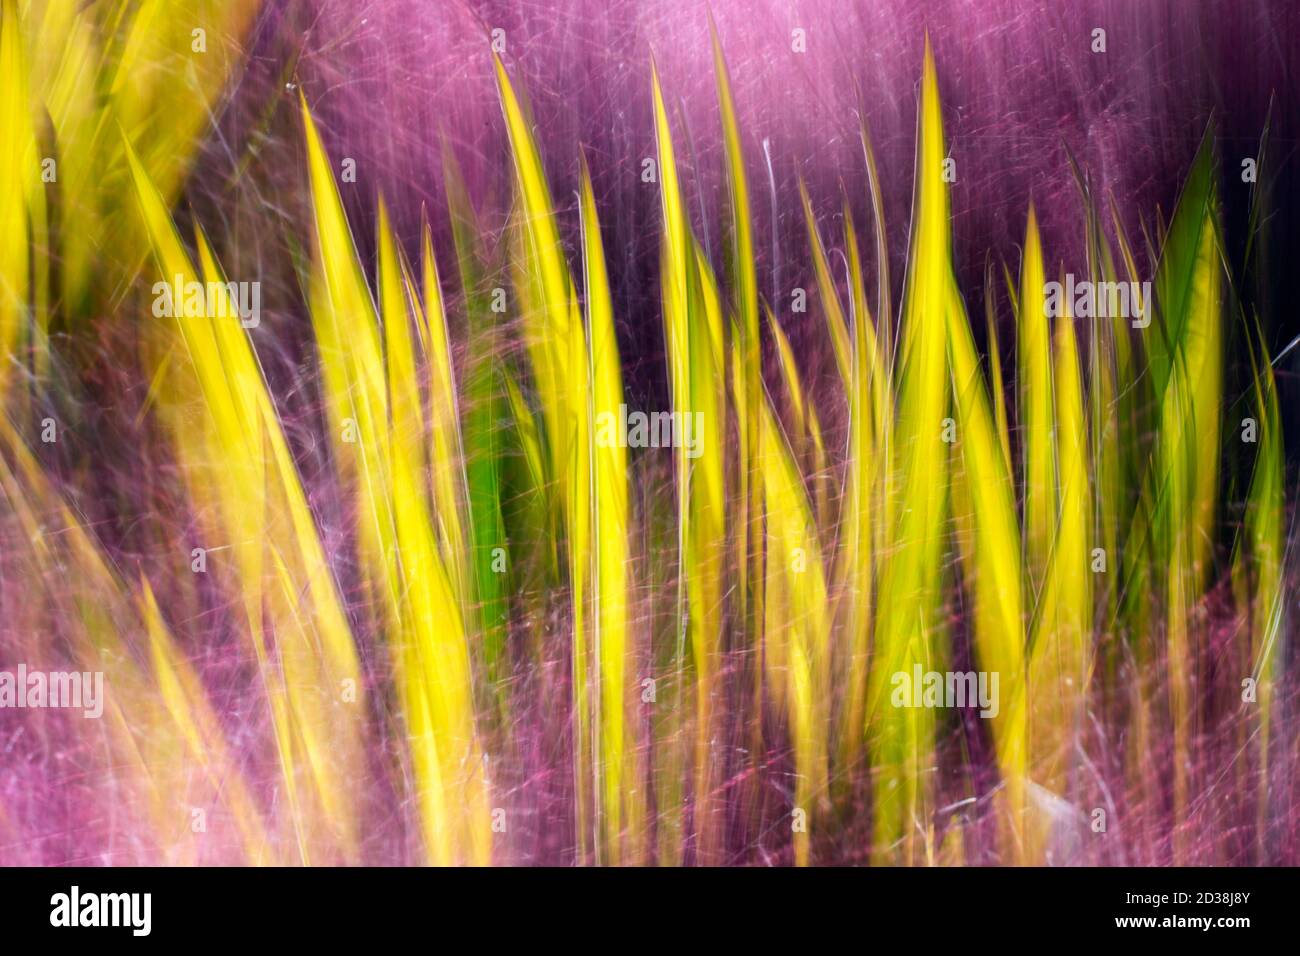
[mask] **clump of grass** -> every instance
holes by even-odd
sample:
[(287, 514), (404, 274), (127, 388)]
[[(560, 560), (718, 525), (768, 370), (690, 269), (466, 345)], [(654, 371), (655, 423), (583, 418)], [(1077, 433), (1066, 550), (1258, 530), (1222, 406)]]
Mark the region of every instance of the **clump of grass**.
[[(539, 726), (564, 798), (560, 860), (604, 864), (765, 861), (902, 863), (1114, 861), (1086, 844), (1092, 807), (1113, 804), (1108, 778), (1154, 836), (1142, 860), (1205, 861), (1191, 836), (1209, 774), (1234, 772), (1255, 838), (1252, 859), (1268, 859), (1270, 830), (1294, 818), (1284, 724), (1287, 477), (1277, 385), (1259, 317), (1234, 314), (1211, 133), (1194, 159), (1170, 223), (1153, 230), (1151, 325), (1046, 313), (1047, 278), (1066, 269), (1045, 247), (1030, 203), (1018, 279), (1003, 267), (1011, 315), (1003, 317), (991, 255), (978, 334), (956, 276), (940, 72), (925, 41), (905, 274), (895, 310), (880, 171), (867, 127), (860, 129), (874, 241), (862, 245), (847, 197), (837, 237), (800, 186), (807, 255), (834, 370), (830, 399), (815, 385), (776, 305), (760, 296), (744, 142), (720, 37), (711, 35), (724, 164), (727, 249), (715, 264), (693, 225), (672, 114), (657, 69), (647, 78), (658, 172), (659, 284), (669, 411), (705, 423), (699, 448), (678, 444), (662, 474), (607, 431), (627, 401), (615, 298), (592, 173), (580, 148), (576, 214), (556, 201), (529, 109), (504, 62), (494, 59), (512, 205), (499, 230), (478, 215), (450, 144), (442, 156), (454, 268), (440, 268), (431, 212), (408, 249), (381, 196), (373, 198), (374, 256), (362, 254), (307, 93), (298, 101), (306, 216), (296, 263), (309, 335), (302, 384), (320, 399), (310, 455), (290, 433), (257, 330), (194, 306), (140, 333), (136, 345), (146, 396), (132, 414), (168, 463), (198, 551), (222, 556), (201, 582), (177, 561), (127, 575), (74, 506), (85, 474), (54, 481), (36, 454), (28, 427), (69, 360), (50, 344), (52, 322), (74, 332), (108, 284), (133, 301), (160, 276), (229, 287), (208, 234), (179, 232), (175, 199), (236, 54), (226, 42), (179, 93), (134, 66), (169, 63), (190, 19), (210, 16), (212, 40), (244, 31), (257, 5), (4, 3), (0, 19), (0, 345), (6, 351), (0, 443), (5, 559), (32, 588), (24, 629), (58, 628), (68, 660), (104, 672), (115, 689), (102, 756), (117, 789), (140, 797), (129, 820), (138, 860), (339, 863), (375, 860), (366, 830), (386, 791), (400, 823), (402, 861), (476, 865), (520, 859), (513, 771)], [(896, 675), (959, 670), (961, 661), (999, 678), (991, 719), (895, 701)], [(237, 741), (203, 661), (211, 633), (186, 629), (210, 602), (263, 721)], [(1138, 260), (1113, 208), (1110, 231), (1080, 168), (1087, 274), (1098, 282), (1139, 281)], [(36, 156), (47, 134), (72, 158), (55, 198), (80, 226), (53, 234)], [(213, 811), (225, 840), (205, 850), (167, 803), (176, 790)], [(1243, 406), (1257, 429), (1241, 476), (1223, 467), (1223, 446)], [(1227, 402), (1228, 348), (1243, 341), (1250, 368), (1242, 401)], [(128, 204), (96, 191), (82, 163), (95, 161), (130, 184)], [(1245, 519), (1233, 537), (1219, 510), (1240, 477)], [(1004, 378), (998, 326), (1014, 325), (1014, 382)], [(49, 585), (62, 567), (80, 576), (70, 596)], [(23, 823), (0, 819), (6, 846), (23, 845)], [(31, 661), (59, 656), (29, 640), (15, 646)], [(1127, 740), (1128, 760), (1112, 758), (1107, 733)], [(52, 135), (33, 122), (39, 107), (51, 112)], [(1228, 553), (1227, 597), (1213, 594)], [(1236, 704), (1241, 679), (1257, 692)]]

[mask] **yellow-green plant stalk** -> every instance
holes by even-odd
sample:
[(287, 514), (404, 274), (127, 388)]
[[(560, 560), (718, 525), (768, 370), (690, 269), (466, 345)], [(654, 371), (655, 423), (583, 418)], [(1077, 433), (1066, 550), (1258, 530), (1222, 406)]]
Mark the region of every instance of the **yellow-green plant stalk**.
[(714, 790), (718, 775), (715, 759), (717, 681), (722, 635), (722, 576), (725, 535), (722, 440), (726, 433), (723, 319), (716, 285), (690, 228), (682, 195), (666, 110), (656, 70), (652, 77), (663, 223), (661, 250), (661, 286), (673, 413), (695, 416), (703, 423), (700, 457), (692, 459), (684, 443), (674, 449), (682, 578), (686, 600), (684, 627), (688, 635), (695, 670), (696, 722), (694, 761), (693, 827), (699, 861), (714, 862), (721, 827)]
[(519, 282), (533, 295), (525, 318), (534, 375), (541, 395), (553, 479), (560, 491), (566, 536), (573, 626), (573, 662), (575, 785), (582, 857), (591, 851), (597, 861), (618, 863), (624, 858), (624, 829), (641, 818), (633, 791), (637, 786), (626, 719), (628, 641), (627, 602), (629, 549), (626, 452), (612, 429), (622, 403), (621, 375), (598, 220), (589, 178), (584, 173), (582, 199), (584, 271), (586, 280), (587, 320), (584, 326), (556, 226), (553, 206), (538, 151), (523, 111), (498, 60), (498, 84), (509, 131), (523, 217), (519, 223), (528, 265)]
[[(860, 132), (868, 175), (877, 265), (877, 365), (872, 391), (876, 404), (876, 452), (882, 462), (889, 463), (893, 445), (893, 427), (892, 404), (894, 393), (894, 377), (897, 364), (897, 338), (890, 284), (889, 254), (881, 182), (873, 146), (864, 119)], [(879, 549), (892, 533), (891, 510), (887, 504), (891, 497), (896, 476), (890, 467), (877, 467), (876, 522), (878, 528), (876, 540)]]
[(575, 817), (577, 822), (579, 859), (587, 859), (598, 846), (601, 795), (593, 701), (595, 657), (589, 589), (592, 581), (592, 434), (588, 390), (590, 366), (585, 333), (555, 221), (549, 187), (529, 123), (500, 60), (496, 59), (497, 86), (510, 138), (519, 208), (516, 249), (522, 258), (516, 281), (524, 306), (521, 321), (544, 419), (549, 481), (555, 487), (565, 535), (572, 634), (571, 667)]
[[(890, 284), (889, 253), (881, 181), (872, 140), (864, 117), (861, 123), (860, 134), (868, 177), (877, 263), (877, 311), (879, 350), (884, 366), (886, 386), (891, 379), (895, 355), (894, 322)], [(887, 421), (888, 417), (881, 409), (881, 419)], [(884, 388), (885, 393), (889, 395), (889, 387)]]
[[(1123, 482), (1123, 463), (1118, 416), (1117, 352), (1127, 347), (1129, 316), (1110, 314), (1124, 310), (1111, 308), (1112, 298), (1099, 291), (1092, 316), (1087, 323), (1086, 371), (1089, 448), (1088, 465), (1093, 488), (1091, 525), (1094, 612), (1105, 627), (1114, 620), (1117, 589), (1111, 585), (1115, 577), (1111, 565), (1119, 552), (1119, 530), (1128, 498)], [(1070, 161), (1086, 216), (1084, 232), (1089, 278), (1095, 290), (1115, 289), (1119, 280), (1110, 243), (1100, 226), (1100, 218), (1087, 176), (1078, 167), (1071, 154)], [(1117, 664), (1113, 644), (1103, 665), (1109, 678)]]
[(991, 260), (986, 263), (984, 294), (985, 318), (989, 367), (989, 384), (992, 400), (992, 410), (997, 439), (1001, 448), (1007, 475), (1014, 476), (1014, 467), (1011, 446), (1005, 386), (997, 325), (996, 290), (993, 266)]
[(793, 807), (789, 807), (796, 865), (810, 863), (810, 828), (824, 822), (828, 778), (827, 755), (828, 715), (830, 695), (830, 623), (826, 578), (815, 520), (796, 462), (769, 403), (763, 405), (761, 441), (765, 512), (765, 648), (769, 683), (785, 721), (794, 757), (795, 778)]
[(771, 332), (785, 393), (790, 443), (797, 460), (804, 462), (814, 462), (813, 423), (814, 413), (810, 397), (805, 389), (789, 339), (769, 307), (763, 305), (768, 327)]
[(429, 379), (430, 454), (432, 473), (433, 501), (442, 555), (463, 605), (471, 600), (473, 575), (464, 527), (464, 511), (468, 499), (460, 421), (460, 404), (444, 295), (432, 243), (430, 224), (424, 219), (421, 232), (421, 270), (422, 308), (417, 301), (418, 330), (421, 338), (421, 349), (427, 362)]
[(971, 329), (954, 283), (948, 319), (948, 337), (957, 439), (954, 449), (956, 473), (952, 476), (953, 511), (962, 558), (965, 584), (974, 601), (973, 638), (974, 656), (981, 670), (998, 674), (1000, 703), (992, 722), (993, 740), (1004, 787), (997, 798), (999, 834), (1007, 863), (1028, 862), (1025, 838), (1026, 788), (1028, 777), (1028, 708), (1021, 542), (1004, 418), (1000, 421), (993, 409), (1003, 407), (1000, 367), (996, 360), (996, 336), (989, 338), (994, 400), (982, 375)]
[(847, 324), (831, 272), (828, 258), (818, 230), (806, 186), (800, 181), (800, 192), (813, 260), (814, 273), (836, 365), (845, 396), (851, 395), (853, 390), (853, 371), (852, 350)]
[(1168, 672), (1169, 713), (1173, 735), (1174, 861), (1185, 859), (1188, 836), (1184, 825), (1191, 788), (1192, 746), (1197, 734), (1197, 704), (1194, 696), (1196, 656), (1202, 641), (1201, 628), (1193, 617), (1209, 576), (1217, 489), (1220, 415), (1222, 396), (1222, 262), (1218, 238), (1215, 168), (1211, 133), (1207, 133), (1180, 197), (1161, 254), (1155, 290), (1161, 318), (1156, 341), (1150, 343), (1150, 369), (1158, 405), (1158, 436), (1151, 481), (1155, 504), (1154, 539), (1157, 559), (1163, 561), (1165, 612), (1165, 649)]
[[(820, 421), (811, 392), (804, 387), (788, 338), (777, 322), (772, 312), (768, 309), (769, 326), (772, 330), (782, 375), (789, 398), (793, 432), (792, 445), (808, 474), (815, 514), (819, 526), (829, 526), (835, 517), (832, 513), (833, 479)], [(834, 288), (827, 272), (824, 284), (819, 286), (821, 295), (835, 300), (831, 308), (838, 319), (833, 318), (828, 311), (828, 322), (838, 322), (842, 331), (844, 322)], [(841, 345), (845, 350), (846, 358), (852, 353), (845, 334)], [(805, 214), (811, 217), (811, 205), (805, 203)], [(814, 245), (820, 250), (820, 242), (814, 238)], [(814, 237), (816, 224), (812, 224)]]
[(868, 682), (866, 717), (869, 750), (875, 775), (873, 862), (932, 863), (934, 852), (930, 788), (924, 770), (933, 760), (935, 716), (930, 708), (898, 706), (894, 675), (941, 670), (943, 627), (940, 605), (949, 448), (944, 435), (950, 427), (946, 327), (953, 280), (950, 241), (949, 201), (944, 175), (945, 146), (937, 77), (927, 37), (922, 78), (911, 242), (903, 303), (894, 442), (889, 466), (908, 478), (891, 502), (890, 560), (882, 565)]
[[(413, 288), (401, 263), (382, 202), (379, 211), (378, 311), (366, 284), (328, 160), (305, 102), (303, 110), (317, 242), (313, 310), (334, 449), (354, 500), (362, 565), (393, 663), (397, 695), (410, 744), (416, 802), (427, 859), (437, 863), (488, 863), (491, 850), (490, 816), (481, 753), (476, 734), (467, 626), (456, 588), (439, 551), (428, 478), (430, 435), (415, 358)], [(346, 336), (340, 323), (346, 315), (350, 323)]]
[[(880, 457), (884, 453), (889, 409), (885, 364), (866, 299), (862, 266), (852, 217), (846, 201), (844, 208), (844, 234), (849, 276), (853, 335), (851, 343), (851, 387), (848, 395), (849, 421), (848, 461), (839, 527), (839, 547), (834, 566), (834, 581), (838, 604), (836, 614), (841, 627), (847, 628), (845, 703), (838, 732), (837, 766), (842, 772), (853, 766), (861, 750), (870, 641), (875, 558), (883, 539), (880, 515), (883, 505)], [(834, 292), (825, 288), (823, 295)]]
[(640, 783), (628, 720), (628, 669), (630, 646), (628, 595), (630, 572), (627, 450), (617, 436), (602, 434), (601, 423), (617, 422), (624, 398), (618, 350), (604, 254), (591, 179), (584, 158), (582, 166), (581, 200), (587, 329), (590, 352), (592, 466), (594, 632), (599, 684), (595, 724), (598, 729), (604, 862), (617, 865), (626, 859), (625, 842), (633, 862), (637, 861), (643, 824)]
[(1051, 335), (1048, 320), (1044, 264), (1036, 214), (1031, 203), (1023, 252), (1017, 319), (1018, 403), (1023, 462), (1025, 559), (1031, 609), (1035, 605), (1047, 571), (1055, 533), (1057, 504), (1055, 448), (1052, 434), (1053, 418)]
[(402, 271), (383, 201), (379, 206), (378, 275), (388, 386), (392, 487), (396, 550), (388, 573), (405, 587), (399, 606), (397, 679), (403, 697), (417, 779), (435, 783), (420, 790), (422, 822), (430, 860), (442, 864), (457, 862), (487, 863), (491, 847), (483, 824), (487, 808), (473, 735), (473, 710), (467, 628), (462, 613), (461, 595), (440, 553), (427, 486), (428, 436), (412, 331), (413, 292)]
[[(767, 526), (764, 552), (763, 609), (763, 679), (759, 686), (767, 695), (778, 714), (788, 711), (789, 670), (788, 602), (788, 580), (785, 574), (788, 555), (773, 548), (771, 524), (778, 519), (773, 510), (779, 502), (763, 498), (764, 520)], [(788, 339), (770, 308), (764, 306), (774, 344), (786, 396), (788, 425), (782, 432), (782, 440), (789, 448), (797, 463), (811, 460), (812, 443), (810, 438), (809, 405)], [(760, 435), (762, 458), (760, 469), (775, 467), (774, 449), (767, 447), (766, 425), (762, 425)], [(768, 484), (765, 478), (760, 491), (766, 496)], [(771, 401), (765, 394), (764, 406)], [(779, 418), (776, 427), (782, 428)]]
[(1030, 771), (1034, 782), (1048, 792), (1037, 804), (1027, 839), (1031, 860), (1039, 863), (1038, 854), (1050, 851), (1052, 798), (1066, 798), (1070, 790), (1070, 770), (1079, 736), (1091, 669), (1091, 643), (1092, 599), (1090, 537), (1092, 517), (1088, 467), (1088, 440), (1080, 364), (1073, 318), (1068, 308), (1055, 320), (1054, 339), (1052, 429), (1057, 480), (1049, 502), (1057, 518), (1046, 573), (1033, 614), (1029, 651), (1030, 731)]
[(759, 525), (761, 504), (755, 467), (760, 426), (757, 412), (763, 397), (761, 370), (762, 362), (758, 294), (748, 188), (744, 159), (729, 74), (716, 27), (710, 14), (710, 28), (718, 99), (725, 151), (731, 232), (728, 262), (732, 309), (735, 315), (736, 347), (740, 382), (734, 407), (739, 445), (736, 466), (735, 516), (731, 524), (736, 543), (736, 617), (743, 626), (749, 626), (749, 583), (751, 576), (751, 550)]

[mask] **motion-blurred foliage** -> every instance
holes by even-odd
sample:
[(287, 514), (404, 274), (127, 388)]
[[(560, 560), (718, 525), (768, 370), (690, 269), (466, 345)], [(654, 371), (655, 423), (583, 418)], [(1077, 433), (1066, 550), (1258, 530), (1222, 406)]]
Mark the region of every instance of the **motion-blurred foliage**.
[[(1226, 862), (1236, 851), (1201, 834), (1209, 791), (1230, 775), (1254, 860), (1271, 860), (1269, 829), (1296, 816), (1283, 706), (1286, 479), (1276, 384), (1258, 317), (1243, 314), (1225, 266), (1213, 131), (1193, 161), (1172, 217), (1144, 236), (1154, 271), (1150, 321), (1046, 316), (1043, 290), (1058, 271), (1029, 207), (1020, 259), (988, 270), (984, 320), (974, 321), (955, 277), (940, 78), (927, 42), (918, 106), (915, 179), (905, 276), (895, 309), (875, 154), (865, 126), (861, 136), (873, 214), (865, 246), (845, 202), (841, 236), (829, 236), (805, 191), (802, 209), (824, 338), (838, 371), (833, 407), (808, 383), (781, 308), (758, 294), (747, 166), (721, 42), (713, 45), (726, 165), (725, 254), (714, 262), (693, 226), (670, 99), (651, 76), (661, 213), (659, 278), (671, 411), (704, 421), (700, 455), (676, 447), (657, 471), (644, 453), (601, 439), (601, 422), (627, 405), (597, 199), (583, 159), (578, 222), (561, 223), (525, 98), (500, 59), (494, 65), (514, 180), (509, 222), (500, 233), (482, 227), (449, 146), (444, 158), (454, 262), (439, 261), (427, 218), (418, 247), (404, 248), (376, 196), (374, 262), (361, 254), (305, 89), (301, 189), (310, 202), (296, 284), (314, 345), (300, 385), (319, 398), (320, 415), (290, 432), (260, 356), (274, 333), (202, 304), (151, 320), (148, 289), (178, 277), (233, 294), (206, 234), (178, 232), (173, 213), (259, 6), (246, 0), (4, 0), (0, 33), (0, 343), (4, 659), (105, 671), (109, 705), (102, 727), (32, 715), (44, 747), (72, 747), (91, 785), (74, 790), (91, 844), (110, 862), (514, 862), (521, 806), (507, 781), (519, 766), (562, 771), (570, 782), (558, 860), (585, 862)], [(78, 496), (115, 494), (89, 451), (50, 476), (38, 435), (72, 343), (102, 315), (138, 328), (139, 417), (175, 485), (173, 559), (133, 571), (77, 512)], [(893, 676), (914, 671), (997, 673), (997, 715), (894, 705)], [(1141, 283), (1135, 245), (1079, 173), (1089, 281)], [(37, 778), (58, 787), (64, 769), (27, 767), (0, 806), (0, 859), (42, 862)], [(400, 813), (400, 846), (370, 839), (388, 794)], [(1228, 394), (1229, 343), (1245, 348), (1250, 373), (1240, 399)], [(1000, 355), (998, 302), (1014, 312), (1013, 362)], [(347, 533), (329, 534), (323, 510), (336, 490)], [(1242, 471), (1224, 449), (1253, 420)], [(302, 431), (330, 469), (307, 469)], [(1244, 504), (1239, 523), (1224, 520), (1229, 495)]]

